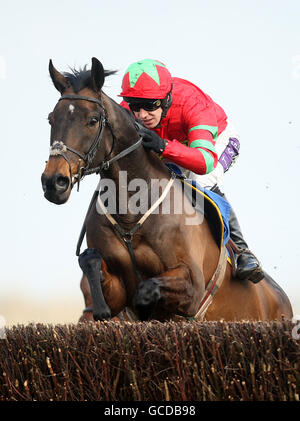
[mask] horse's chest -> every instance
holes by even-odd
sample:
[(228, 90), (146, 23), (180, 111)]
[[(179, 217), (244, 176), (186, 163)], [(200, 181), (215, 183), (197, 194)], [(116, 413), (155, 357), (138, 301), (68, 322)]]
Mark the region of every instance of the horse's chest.
[(135, 264), (139, 271), (149, 276), (153, 276), (158, 274), (163, 271), (163, 265), (160, 256), (153, 251), (153, 249), (146, 245), (141, 243), (136, 247), (132, 248), (131, 252), (125, 244), (121, 244), (117, 247), (112, 248), (110, 253), (106, 256), (104, 258), (111, 270), (117, 274), (128, 274), (136, 269), (134, 268)]

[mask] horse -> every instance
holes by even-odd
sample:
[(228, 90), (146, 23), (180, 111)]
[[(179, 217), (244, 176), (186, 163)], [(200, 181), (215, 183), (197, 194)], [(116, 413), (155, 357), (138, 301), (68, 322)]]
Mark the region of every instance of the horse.
[[(133, 116), (105, 93), (102, 88), (106, 77), (115, 72), (104, 70), (102, 63), (94, 56), (91, 69), (74, 70), (70, 73), (61, 73), (49, 61), (49, 70), (52, 81), (61, 96), (48, 118), (51, 125), (50, 154), (41, 178), (45, 198), (56, 204), (63, 204), (68, 200), (73, 188), (83, 177), (93, 173), (100, 173), (100, 180), (109, 181), (114, 186), (115, 213), (108, 211), (101, 199), (102, 187), (95, 191), (95, 199), (91, 204), (84, 223), (88, 248), (78, 256), (79, 264), (84, 274), (81, 285), (87, 307), (92, 307), (94, 320), (109, 320), (128, 309), (138, 320), (157, 320), (161, 321), (181, 319), (238, 321), (243, 320), (261, 321), (291, 319), (293, 314), (290, 302), (285, 293), (268, 274), (257, 284), (237, 279), (228, 258), (224, 254), (224, 249), (217, 243), (213, 230), (206, 217), (201, 217), (191, 202), (186, 202), (181, 180), (176, 178), (155, 152), (146, 150), (142, 145), (140, 134)], [(138, 212), (132, 211), (128, 205), (135, 193), (127, 187), (139, 179), (146, 194), (144, 201), (154, 193), (155, 201), (151, 208)], [(152, 180), (164, 183), (155, 195)], [(185, 202), (181, 212), (177, 213), (173, 209), (180, 201)], [(121, 198), (124, 187), (127, 195), (124, 212)], [(162, 213), (164, 202), (169, 199), (170, 211)], [(186, 224), (189, 217), (196, 219), (195, 224)], [(106, 198), (106, 203), (114, 196), (110, 192)]]

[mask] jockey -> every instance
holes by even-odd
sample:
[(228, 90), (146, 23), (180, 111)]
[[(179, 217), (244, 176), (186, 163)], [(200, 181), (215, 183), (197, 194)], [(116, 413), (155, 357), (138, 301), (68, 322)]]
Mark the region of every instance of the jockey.
[[(219, 186), (226, 172), (238, 156), (240, 144), (238, 135), (222, 108), (200, 89), (189, 81), (176, 77), (172, 77), (165, 65), (157, 60), (145, 59), (131, 64), (126, 71), (122, 83), (122, 91), (119, 96), (123, 97), (122, 106), (132, 111), (136, 119), (140, 120), (144, 126), (140, 130), (143, 140), (143, 145), (146, 149), (156, 151), (165, 161), (170, 161), (180, 166), (188, 177), (197, 181), (201, 187), (208, 189), (224, 197)], [(231, 238), (242, 251), (237, 258), (237, 277), (242, 280), (246, 279), (256, 283), (264, 277), (264, 273), (257, 259), (249, 249), (243, 236), (236, 216), (232, 208), (229, 221)]]

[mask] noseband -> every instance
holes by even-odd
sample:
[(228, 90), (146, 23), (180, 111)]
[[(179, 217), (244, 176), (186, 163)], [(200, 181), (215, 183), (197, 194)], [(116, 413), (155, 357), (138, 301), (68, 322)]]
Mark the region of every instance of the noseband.
[[(59, 101), (64, 99), (77, 100), (83, 100), (95, 103), (99, 105), (102, 111), (101, 114), (99, 128), (98, 132), (89, 150), (85, 155), (67, 145), (61, 141), (54, 141), (50, 148), (50, 156), (55, 156), (60, 155), (66, 160), (69, 166), (72, 186), (74, 185), (73, 178), (78, 181), (78, 191), (80, 181), (84, 176), (89, 174), (98, 173), (102, 170), (107, 170), (111, 163), (126, 155), (138, 147), (141, 143), (142, 137), (133, 145), (123, 151), (112, 159), (108, 160), (113, 151), (116, 139), (111, 126), (107, 118), (105, 110), (100, 100), (94, 98), (78, 95), (64, 95), (59, 98)], [(111, 133), (113, 140), (110, 152), (106, 156), (98, 167), (94, 168), (90, 168), (100, 144), (103, 134), (105, 126), (107, 126)], [(66, 154), (67, 150), (78, 156), (86, 164), (82, 167), (80, 167), (78, 173), (72, 176), (71, 163)]]

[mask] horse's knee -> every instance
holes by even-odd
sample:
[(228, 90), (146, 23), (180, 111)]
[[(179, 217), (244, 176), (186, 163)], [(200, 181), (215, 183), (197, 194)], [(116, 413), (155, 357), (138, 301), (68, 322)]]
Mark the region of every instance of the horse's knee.
[(94, 322), (93, 312), (91, 311), (87, 312), (83, 312), (83, 313), (79, 319), (79, 321), (77, 322), (81, 323)]
[(133, 305), (138, 316), (141, 320), (147, 320), (150, 316), (161, 297), (160, 286), (159, 280), (154, 278), (153, 278), (142, 281), (138, 286), (135, 295), (133, 299)]
[(81, 268), (83, 272), (87, 277), (90, 288), (92, 298), (93, 306), (93, 316), (94, 320), (109, 320), (111, 317), (111, 311), (107, 304), (103, 295), (101, 284), (101, 275), (100, 273), (102, 261), (102, 257), (100, 253), (97, 249), (92, 248), (88, 248), (79, 256), (78, 260)]
[(101, 269), (101, 261), (102, 257), (100, 253), (97, 249), (91, 248), (89, 248), (79, 255), (78, 260), (80, 266), (83, 272), (87, 275), (92, 272), (96, 270), (97, 271)]

